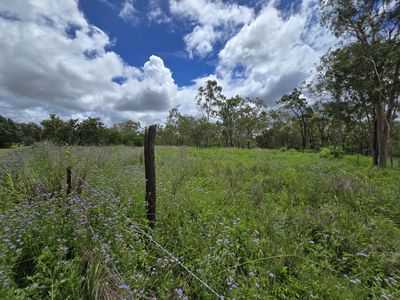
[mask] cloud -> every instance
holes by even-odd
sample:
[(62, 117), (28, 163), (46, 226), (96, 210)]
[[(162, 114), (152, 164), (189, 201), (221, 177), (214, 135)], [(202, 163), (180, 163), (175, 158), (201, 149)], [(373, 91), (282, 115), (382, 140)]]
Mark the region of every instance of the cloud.
[(139, 18), (138, 17), (137, 12), (133, 4), (133, 0), (124, 0), (124, 2), (121, 9), (119, 13), (119, 17), (127, 23), (136, 24), (139, 22)]
[(252, 20), (254, 12), (251, 8), (233, 3), (225, 3), (221, 0), (170, 0), (170, 11), (175, 17), (187, 20), (193, 27), (193, 31), (184, 37), (187, 52), (192, 59), (195, 56), (203, 57), (213, 52), (214, 45), (218, 42), (224, 42), (234, 35), (239, 28)]
[(157, 24), (168, 24), (172, 21), (170, 17), (163, 11), (160, 5), (159, 0), (151, 0), (149, 1), (147, 17), (150, 22), (153, 22)]
[(115, 4), (115, 3), (110, 2), (110, 0), (97, 0), (100, 2), (112, 9), (116, 9), (117, 8)]
[(217, 68), (217, 73), (219, 77), (226, 85), (225, 89), (229, 92), (252, 97), (263, 97), (268, 104), (272, 104), (284, 94), (289, 92), (303, 81), (311, 78), (314, 69), (320, 58), (336, 40), (326, 29), (320, 27), (318, 23), (319, 15), (318, 0), (302, 0), (300, 11), (294, 11), (288, 16), (284, 16), (281, 11), (276, 8), (274, 2), (270, 2), (250, 23), (246, 25), (233, 37), (229, 40), (219, 54), (219, 60)]
[[(156, 112), (169, 109), (170, 101), (178, 89), (172, 78), (171, 72), (164, 64), (161, 58), (154, 56), (141, 68), (128, 66), (119, 55), (109, 49), (112, 44), (108, 36), (100, 29), (88, 23), (84, 16), (79, 10), (77, 1), (63, 1), (51, 2), (43, 0), (28, 1), (16, 0), (6, 4), (0, 1), (0, 11), (6, 12), (7, 17), (0, 16), (0, 79), (0, 106), (5, 114), (25, 120), (29, 111), (34, 112), (30, 117), (39, 118), (50, 112), (68, 116), (75, 114), (90, 115), (94, 113), (99, 116), (117, 120), (125, 116), (136, 117), (147, 117), (151, 114), (155, 115), (150, 119), (155, 119)], [(123, 84), (115, 79), (122, 79)]]
[(177, 89), (169, 69), (164, 66), (163, 60), (159, 57), (153, 55), (145, 64), (142, 71), (139, 76), (129, 78), (121, 87), (123, 94), (123, 98), (117, 101), (115, 107), (116, 109), (126, 111), (165, 111), (169, 109), (171, 100), (176, 95)]
[[(109, 122), (131, 118), (146, 124), (164, 121), (170, 108), (178, 106), (182, 113), (198, 114), (194, 100), (198, 87), (208, 79), (217, 79), (227, 96), (239, 95), (264, 98), (270, 104), (295, 87), (302, 81), (310, 78), (315, 64), (326, 50), (336, 42), (335, 38), (318, 25), (318, 0), (302, 0), (299, 10), (284, 14), (271, 2), (256, 12), (245, 6), (219, 0), (170, 0), (169, 7), (175, 18), (183, 18), (192, 29), (184, 38), (188, 53), (192, 56), (203, 56), (216, 51), (216, 43), (223, 47), (218, 53), (216, 71), (206, 76), (193, 79), (194, 84), (180, 88), (174, 81), (172, 72), (160, 57), (152, 55), (142, 67), (130, 66), (112, 49), (113, 44), (108, 35), (88, 22), (79, 8), (77, 0), (59, 1), (35, 0), (14, 0), (0, 3), (0, 108), (2, 113), (22, 121), (38, 121), (53, 112), (65, 117), (78, 116), (98, 116)], [(155, 17), (162, 11), (157, 1), (151, 1)]]

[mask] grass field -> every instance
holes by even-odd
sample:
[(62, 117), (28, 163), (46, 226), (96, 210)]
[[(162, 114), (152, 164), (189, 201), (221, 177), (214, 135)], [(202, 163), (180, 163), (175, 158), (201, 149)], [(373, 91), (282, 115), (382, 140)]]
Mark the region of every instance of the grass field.
[(12, 153), (13, 149), (0, 149), (0, 158), (6, 156), (11, 153)]
[[(149, 234), (219, 294), (230, 299), (400, 299), (400, 170), (379, 170), (372, 167), (369, 158), (352, 156), (336, 159), (320, 158), (317, 153), (284, 152), (253, 149), (205, 149), (157, 147), (157, 224), (153, 232), (148, 229), (145, 217), (144, 188), (144, 171), (142, 149), (125, 147), (85, 147), (60, 148), (45, 143), (26, 149), (19, 149), (0, 156), (0, 223), (0, 294), (3, 299), (212, 299), (217, 297), (150, 240), (143, 232)], [(71, 166), (74, 173), (73, 184), (82, 193), (65, 196), (66, 166)]]

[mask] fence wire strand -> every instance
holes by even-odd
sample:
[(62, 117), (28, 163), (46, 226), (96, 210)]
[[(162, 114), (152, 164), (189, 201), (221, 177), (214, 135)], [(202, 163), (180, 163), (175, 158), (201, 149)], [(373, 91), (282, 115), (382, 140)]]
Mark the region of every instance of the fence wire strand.
[[(86, 207), (88, 203), (87, 204), (86, 198), (84, 201), (86, 206), (83, 208), (84, 212), (81, 211), (81, 213), (85, 219), (85, 223), (88, 227), (93, 239), (100, 245), (102, 244), (100, 240), (98, 239), (97, 235), (88, 218), (89, 213), (87, 207)], [(104, 257), (105, 261), (111, 265), (112, 272), (117, 276), (119, 280), (123, 285), (127, 286), (127, 285), (124, 279), (118, 270), (116, 266), (110, 258)], [(129, 290), (127, 291), (130, 296), (132, 296), (131, 292)]]
[[(142, 229), (135, 223), (135, 228), (142, 234), (148, 238), (157, 248), (166, 254), (175, 261), (178, 265), (199, 282), (214, 295), (219, 299), (223, 300), (225, 298), (217, 292), (208, 284), (187, 267), (174, 255), (154, 239), (153, 236)], [(104, 195), (88, 183), (88, 182), (73, 171), (71, 171), (72, 175), (77, 178), (81, 181), (96, 194), (99, 195), (104, 202), (103, 203), (107, 203), (112, 209), (129, 223), (132, 223), (132, 220), (124, 214), (120, 212), (120, 210), (107, 200), (109, 200)]]

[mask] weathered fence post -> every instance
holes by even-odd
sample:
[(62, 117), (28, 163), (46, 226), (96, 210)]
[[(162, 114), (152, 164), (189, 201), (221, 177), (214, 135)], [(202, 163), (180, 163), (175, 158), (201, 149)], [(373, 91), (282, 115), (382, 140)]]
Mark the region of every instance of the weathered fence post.
[(150, 227), (153, 229), (156, 221), (156, 183), (155, 160), (155, 153), (154, 153), (156, 133), (156, 125), (152, 125), (145, 129), (144, 152), (145, 171), (146, 187), (146, 192), (145, 199), (147, 207), (147, 218), (149, 222)]
[(72, 171), (70, 166), (68, 167), (67, 168), (67, 195), (71, 194), (72, 190)]

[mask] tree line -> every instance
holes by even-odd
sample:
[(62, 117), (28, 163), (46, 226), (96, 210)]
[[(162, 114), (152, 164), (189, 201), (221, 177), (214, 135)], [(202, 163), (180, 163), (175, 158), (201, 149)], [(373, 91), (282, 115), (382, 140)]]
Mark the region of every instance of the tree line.
[(116, 123), (110, 127), (106, 127), (100, 118), (88, 118), (81, 121), (77, 119), (70, 119), (65, 121), (52, 113), (49, 118), (42, 121), (39, 125), (35, 123), (16, 123), (11, 119), (0, 116), (0, 147), (9, 147), (16, 144), (31, 145), (35, 142), (47, 140), (57, 144), (66, 145), (81, 145), (85, 146), (92, 145), (118, 145), (122, 144), (132, 146), (143, 146), (143, 131), (139, 122), (135, 122), (130, 120), (123, 122)]
[[(222, 95), (222, 88), (214, 81), (208, 81), (206, 86), (200, 88), (197, 98), (197, 103), (203, 112), (203, 116), (198, 118), (180, 113), (176, 107), (171, 110), (165, 123), (159, 126), (157, 142), (163, 145), (210, 147), (238, 147), (243, 148), (257, 147), (275, 149), (319, 150), (326, 147), (335, 147), (341, 151), (366, 155), (372, 154), (373, 149), (369, 124), (367, 119), (361, 115), (350, 102), (337, 102), (333, 100), (317, 100), (310, 103), (303, 95), (304, 91), (298, 87), (277, 101), (278, 108), (267, 108), (260, 99), (252, 100), (238, 96), (227, 99)], [(400, 123), (394, 120), (392, 128), (389, 149), (389, 153), (394, 156), (400, 156)], [(309, 86), (305, 86), (311, 94), (316, 91)], [(209, 90), (207, 98), (203, 97), (203, 90)], [(215, 90), (219, 91), (216, 98)]]

